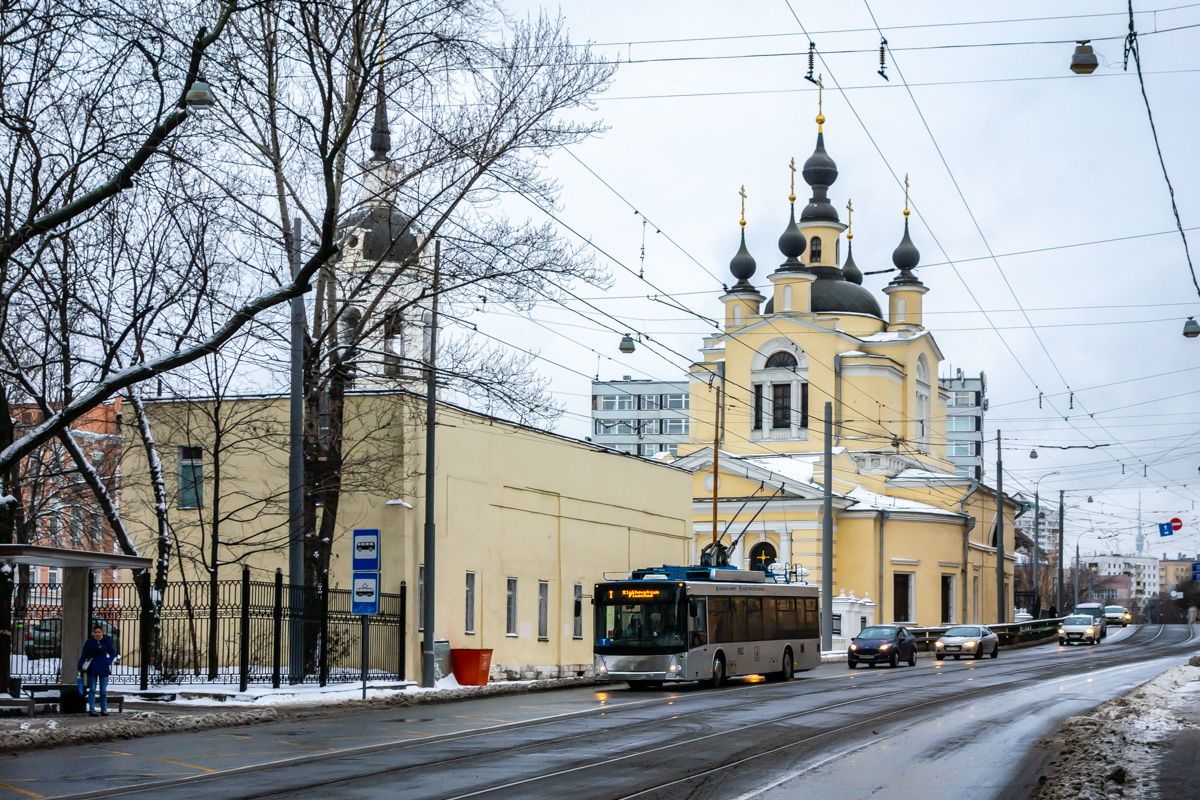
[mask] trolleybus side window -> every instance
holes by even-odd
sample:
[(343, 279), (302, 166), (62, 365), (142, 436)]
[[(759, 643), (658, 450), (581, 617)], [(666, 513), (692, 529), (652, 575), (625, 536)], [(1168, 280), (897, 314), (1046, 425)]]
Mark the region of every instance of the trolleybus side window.
[(795, 598), (777, 598), (777, 636), (782, 639), (790, 639), (801, 638), (801, 623), (798, 605), (802, 600)]
[(747, 640), (752, 641), (759, 641), (763, 639), (763, 598), (750, 597), (746, 598), (747, 610)]
[(819, 635), (819, 621), (818, 602), (816, 598), (804, 598), (804, 630), (802, 638), (817, 638)]
[(762, 639), (767, 640), (772, 640), (777, 638), (778, 625), (777, 624), (777, 610), (778, 598), (770, 597), (762, 598), (763, 608), (762, 618), (763, 620), (763, 626)]
[(747, 622), (747, 598), (743, 597), (730, 597), (731, 635), (729, 641), (738, 642), (744, 642), (748, 639)]
[(689, 648), (701, 647), (708, 644), (708, 618), (705, 598), (693, 598), (689, 605)]
[(713, 597), (708, 600), (710, 642), (716, 643), (733, 641), (732, 636), (732, 619), (729, 608), (729, 598), (719, 597)]

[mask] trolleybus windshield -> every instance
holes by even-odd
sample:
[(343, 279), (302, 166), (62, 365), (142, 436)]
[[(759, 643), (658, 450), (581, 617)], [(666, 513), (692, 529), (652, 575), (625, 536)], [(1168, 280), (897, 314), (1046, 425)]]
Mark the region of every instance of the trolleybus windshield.
[(681, 601), (681, 593), (673, 586), (650, 587), (604, 586), (597, 599), (596, 612), (596, 652), (618, 654), (678, 652), (686, 648), (687, 612)]

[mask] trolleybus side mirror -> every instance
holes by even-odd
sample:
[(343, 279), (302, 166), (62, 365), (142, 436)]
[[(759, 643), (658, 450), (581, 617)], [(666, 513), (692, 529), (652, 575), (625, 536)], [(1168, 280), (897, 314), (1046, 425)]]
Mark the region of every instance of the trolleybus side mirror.
[(689, 599), (689, 616), (695, 619), (698, 615), (698, 605), (695, 599)]

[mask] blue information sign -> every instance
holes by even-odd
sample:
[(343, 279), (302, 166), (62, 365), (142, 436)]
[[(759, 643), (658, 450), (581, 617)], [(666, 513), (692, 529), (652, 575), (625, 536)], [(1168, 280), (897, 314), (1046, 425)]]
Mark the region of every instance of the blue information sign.
[(1192, 562), (1192, 576), (1194, 581), (1200, 582), (1200, 562)]
[(1173, 526), (1171, 522), (1165, 522), (1158, 525), (1160, 537), (1172, 536), (1174, 532)]
[(352, 615), (373, 615), (378, 613), (379, 585), (379, 574), (375, 572), (354, 572), (352, 580)]
[(352, 569), (356, 571), (380, 571), (380, 531), (376, 529), (354, 529), (352, 535)]

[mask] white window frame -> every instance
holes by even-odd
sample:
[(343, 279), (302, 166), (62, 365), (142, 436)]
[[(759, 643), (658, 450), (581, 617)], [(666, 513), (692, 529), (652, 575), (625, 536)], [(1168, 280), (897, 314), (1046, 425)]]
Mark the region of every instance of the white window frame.
[[(975, 442), (972, 440), (952, 440), (947, 442), (946, 449), (947, 458), (960, 458), (975, 457)], [(955, 452), (963, 446), (969, 447), (969, 452)]]
[(517, 578), (513, 577), (508, 577), (506, 583), (506, 637), (518, 637), (518, 591), (519, 587)]
[(686, 393), (681, 394), (668, 394), (664, 395), (664, 408), (672, 410), (688, 410), (690, 406), (690, 396)]
[(617, 396), (617, 410), (636, 410), (636, 402), (635, 395), (629, 394), (621, 394)]
[(677, 417), (675, 418), (667, 418), (663, 420), (663, 435), (688, 435), (690, 427), (688, 418), (684, 417)]
[[(583, 612), (582, 607), (583, 589), (583, 585), (577, 583), (573, 585), (573, 631), (572, 633), (573, 639), (580, 640), (583, 638)], [(579, 613), (574, 615), (574, 603), (579, 603)]]
[(976, 417), (964, 415), (949, 415), (946, 417), (947, 425), (947, 431), (952, 432), (975, 432)]
[(540, 642), (549, 642), (549, 623), (548, 618), (549, 596), (549, 581), (538, 581), (538, 624), (537, 637)]

